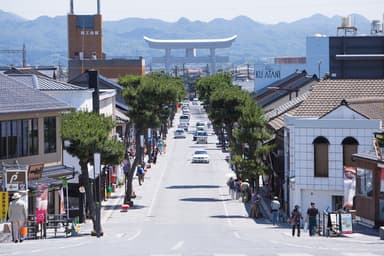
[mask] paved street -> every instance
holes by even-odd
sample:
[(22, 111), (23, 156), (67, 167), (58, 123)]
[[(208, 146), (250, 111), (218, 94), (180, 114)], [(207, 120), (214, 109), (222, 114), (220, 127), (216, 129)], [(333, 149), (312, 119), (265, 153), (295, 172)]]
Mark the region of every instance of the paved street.
[[(311, 256), (330, 255), (353, 256), (375, 256), (384, 255), (384, 242), (378, 238), (357, 233), (341, 237), (310, 237), (303, 231), (301, 237), (292, 237), (289, 229), (285, 227), (273, 227), (268, 219), (250, 220), (243, 204), (236, 200), (231, 200), (225, 183), (230, 170), (224, 154), (216, 145), (217, 138), (213, 134), (208, 137), (208, 144), (196, 144), (192, 139), (192, 129), (197, 120), (207, 120), (205, 114), (197, 107), (192, 108), (191, 128), (186, 139), (173, 139), (173, 132), (175, 128), (171, 128), (167, 141), (167, 153), (159, 155), (157, 164), (149, 169), (143, 185), (139, 186), (137, 180), (134, 180), (134, 186), (137, 196), (134, 207), (125, 212), (121, 212), (119, 207), (122, 201), (122, 189), (118, 190), (111, 199), (106, 202), (102, 213), (104, 236), (100, 238), (92, 237), (86, 234), (86, 230), (90, 228), (90, 223), (83, 225), (82, 236), (63, 238), (51, 238), (44, 240), (28, 240), (21, 244), (7, 243), (0, 244), (0, 256), (26, 255), (30, 256), (61, 255), (138, 255), (164, 256), (168, 255), (219, 256), (273, 255), (282, 256)], [(209, 164), (191, 164), (192, 152), (197, 149), (207, 149), (211, 160)], [(178, 121), (178, 115), (173, 123), (176, 128)]]

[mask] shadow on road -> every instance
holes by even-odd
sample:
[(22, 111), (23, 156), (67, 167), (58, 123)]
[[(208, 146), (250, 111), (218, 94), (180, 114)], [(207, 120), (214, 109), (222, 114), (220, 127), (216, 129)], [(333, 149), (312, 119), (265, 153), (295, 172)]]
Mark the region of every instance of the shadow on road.
[(222, 186), (214, 185), (172, 185), (174, 186), (169, 186), (165, 188), (168, 189), (200, 189), (215, 188), (219, 188)]
[(198, 202), (219, 202), (228, 201), (231, 199), (225, 199), (209, 198), (184, 198), (179, 200), (183, 201)]
[(228, 219), (247, 219), (248, 217), (240, 215), (214, 215), (209, 217), (213, 218)]

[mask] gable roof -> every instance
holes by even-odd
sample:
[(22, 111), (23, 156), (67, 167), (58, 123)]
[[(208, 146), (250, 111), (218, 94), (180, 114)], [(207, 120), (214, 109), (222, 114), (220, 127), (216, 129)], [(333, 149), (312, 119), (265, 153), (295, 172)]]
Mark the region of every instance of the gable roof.
[[(308, 117), (320, 117), (324, 115), (337, 107), (343, 99), (363, 100), (372, 97), (384, 97), (384, 79), (336, 79), (338, 80), (326, 79), (328, 80), (323, 80), (313, 86), (311, 94), (306, 99), (296, 110), (295, 116)], [(360, 106), (360, 111), (364, 110)], [(365, 106), (369, 108), (369, 104)], [(369, 110), (365, 110), (366, 113)], [(359, 111), (359, 113), (363, 113)]]
[(61, 81), (50, 78), (44, 75), (26, 74), (10, 74), (7, 76), (9, 76), (19, 81), (24, 83), (29, 86), (33, 88), (38, 89), (41, 91), (60, 91), (77, 90), (81, 91), (88, 90), (92, 90), (94, 89), (89, 89)]
[[(99, 89), (115, 89), (116, 91), (116, 96), (115, 94), (116, 102), (116, 106), (125, 111), (128, 111), (128, 105), (126, 104), (124, 99), (121, 93), (123, 89), (123, 87), (117, 83), (112, 80), (105, 77), (99, 74)], [(68, 83), (74, 84), (81, 87), (88, 88), (88, 75), (87, 71), (68, 81)]]
[(284, 121), (284, 117), (286, 114), (293, 115), (300, 104), (307, 98), (310, 93), (310, 91), (308, 91), (286, 103), (264, 114), (264, 116), (267, 121), (269, 126), (276, 131), (284, 127), (285, 123)]
[(373, 119), (384, 120), (384, 97), (378, 97), (374, 96), (376, 97), (370, 97), (355, 99), (350, 99), (346, 100), (347, 103), (350, 108), (363, 115), (370, 119)]
[(72, 107), (61, 101), (44, 93), (30, 87), (29, 86), (3, 74), (0, 74), (0, 114), (3, 114), (27, 112), (56, 111), (70, 110)]
[(259, 90), (255, 94), (255, 98), (259, 106), (263, 107), (267, 106), (280, 99), (291, 93), (300, 91), (300, 88), (307, 87), (308, 85), (318, 81), (317, 76), (315, 75), (307, 75), (307, 73), (304, 69), (303, 71), (297, 71), (281, 79), (270, 84), (270, 85)]

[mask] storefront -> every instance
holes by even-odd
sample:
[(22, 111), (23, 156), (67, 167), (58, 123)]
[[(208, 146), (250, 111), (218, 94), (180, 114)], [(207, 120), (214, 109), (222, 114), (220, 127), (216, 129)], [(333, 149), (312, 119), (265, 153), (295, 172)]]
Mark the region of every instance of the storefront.
[(356, 165), (356, 193), (353, 201), (353, 207), (356, 211), (356, 216), (363, 222), (372, 226), (377, 227), (384, 225), (384, 161), (381, 156), (374, 153), (359, 153), (353, 155), (352, 158)]

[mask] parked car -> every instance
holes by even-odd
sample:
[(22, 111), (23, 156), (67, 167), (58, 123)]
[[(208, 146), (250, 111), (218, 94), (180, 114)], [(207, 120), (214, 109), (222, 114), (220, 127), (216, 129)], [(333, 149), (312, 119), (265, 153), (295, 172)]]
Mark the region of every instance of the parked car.
[(208, 155), (207, 151), (203, 150), (199, 150), (195, 151), (192, 157), (192, 163), (209, 163), (210, 161), (209, 155)]
[(179, 128), (175, 130), (174, 134), (174, 138), (186, 138), (186, 135), (184, 129), (180, 128)]

